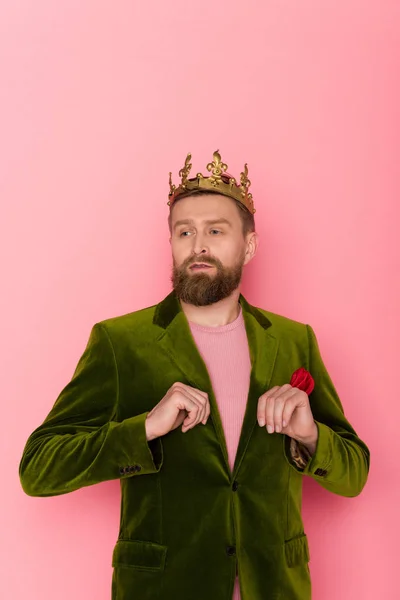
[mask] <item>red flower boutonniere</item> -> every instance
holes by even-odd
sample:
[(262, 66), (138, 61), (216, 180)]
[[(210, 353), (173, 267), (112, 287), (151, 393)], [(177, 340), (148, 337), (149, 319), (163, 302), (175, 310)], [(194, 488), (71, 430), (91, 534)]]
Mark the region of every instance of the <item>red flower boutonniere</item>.
[(302, 367), (293, 372), (290, 382), (290, 386), (296, 387), (304, 391), (309, 395), (314, 388), (314, 381), (310, 373)]

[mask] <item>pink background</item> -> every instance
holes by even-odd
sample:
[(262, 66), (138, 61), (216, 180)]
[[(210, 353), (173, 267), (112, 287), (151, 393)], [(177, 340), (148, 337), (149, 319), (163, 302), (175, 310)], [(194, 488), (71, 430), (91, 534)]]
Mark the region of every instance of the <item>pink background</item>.
[(2, 292), (2, 426), (1, 597), (13, 600), (110, 599), (111, 590), (111, 554), (119, 524), (119, 481), (112, 481), (54, 498), (31, 498), (23, 494), (18, 477), (18, 465), (27, 437), (44, 419), (62, 388), (69, 381), (95, 321), (157, 303), (170, 291), (170, 251), (167, 227), (168, 172), (172, 169), (175, 180), (188, 150), (193, 153), (193, 172), (202, 171), (217, 147), (234, 175), (248, 162), (261, 242), (256, 259), (246, 270), (243, 292), (252, 303), (314, 326), (326, 364), (353, 426), (370, 447), (372, 457), (369, 481), (361, 496), (349, 499), (330, 494), (309, 478), (304, 478), (304, 520), (310, 543), (313, 600), (394, 600), (399, 598), (398, 565), (399, 532), (398, 369), (399, 308), (400, 4), (398, 0), (312, 0), (189, 2), (182, 0), (150, 2), (83, 0), (56, 1), (3, 0), (0, 7), (0, 161)]

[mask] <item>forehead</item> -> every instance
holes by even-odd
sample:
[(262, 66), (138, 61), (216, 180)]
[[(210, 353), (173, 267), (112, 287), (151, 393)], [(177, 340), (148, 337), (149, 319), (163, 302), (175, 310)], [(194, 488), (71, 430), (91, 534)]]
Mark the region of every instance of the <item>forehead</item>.
[(171, 221), (173, 225), (177, 220), (190, 219), (194, 221), (204, 221), (212, 219), (224, 218), (229, 220), (233, 224), (240, 219), (234, 200), (220, 194), (212, 193), (208, 194), (194, 195), (179, 200), (173, 205), (171, 213)]

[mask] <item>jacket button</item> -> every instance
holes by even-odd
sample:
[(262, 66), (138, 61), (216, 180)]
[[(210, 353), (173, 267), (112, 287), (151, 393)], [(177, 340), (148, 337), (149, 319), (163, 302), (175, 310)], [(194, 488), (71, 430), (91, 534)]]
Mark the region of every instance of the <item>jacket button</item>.
[(120, 467), (119, 470), (119, 472), (121, 475), (125, 474), (125, 469), (124, 467)]
[(325, 476), (327, 473), (327, 471), (321, 468), (319, 468), (314, 471), (315, 476), (316, 475), (321, 476)]
[(234, 546), (228, 546), (226, 549), (228, 556), (234, 556), (236, 554), (236, 550)]
[(128, 469), (129, 473), (132, 473), (136, 471), (134, 470), (136, 470), (134, 466), (130, 465)]
[(141, 466), (139, 465), (135, 465), (135, 471), (139, 472), (140, 470), (141, 472)]
[(234, 492), (237, 491), (239, 485), (237, 481), (235, 480), (232, 485), (232, 489)]

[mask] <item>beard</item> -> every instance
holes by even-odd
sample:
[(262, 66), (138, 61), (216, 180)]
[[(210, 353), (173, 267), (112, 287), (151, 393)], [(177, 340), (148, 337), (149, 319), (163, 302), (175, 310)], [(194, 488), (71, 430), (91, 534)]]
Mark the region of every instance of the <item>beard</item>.
[[(238, 262), (232, 267), (225, 267), (218, 259), (209, 257), (189, 257), (179, 266), (173, 261), (171, 281), (176, 294), (183, 302), (197, 306), (206, 306), (217, 302), (229, 296), (239, 286), (242, 276), (244, 260), (244, 251)], [(206, 272), (198, 272), (188, 273), (188, 266), (196, 262), (202, 262), (216, 267), (217, 272), (210, 275)]]

